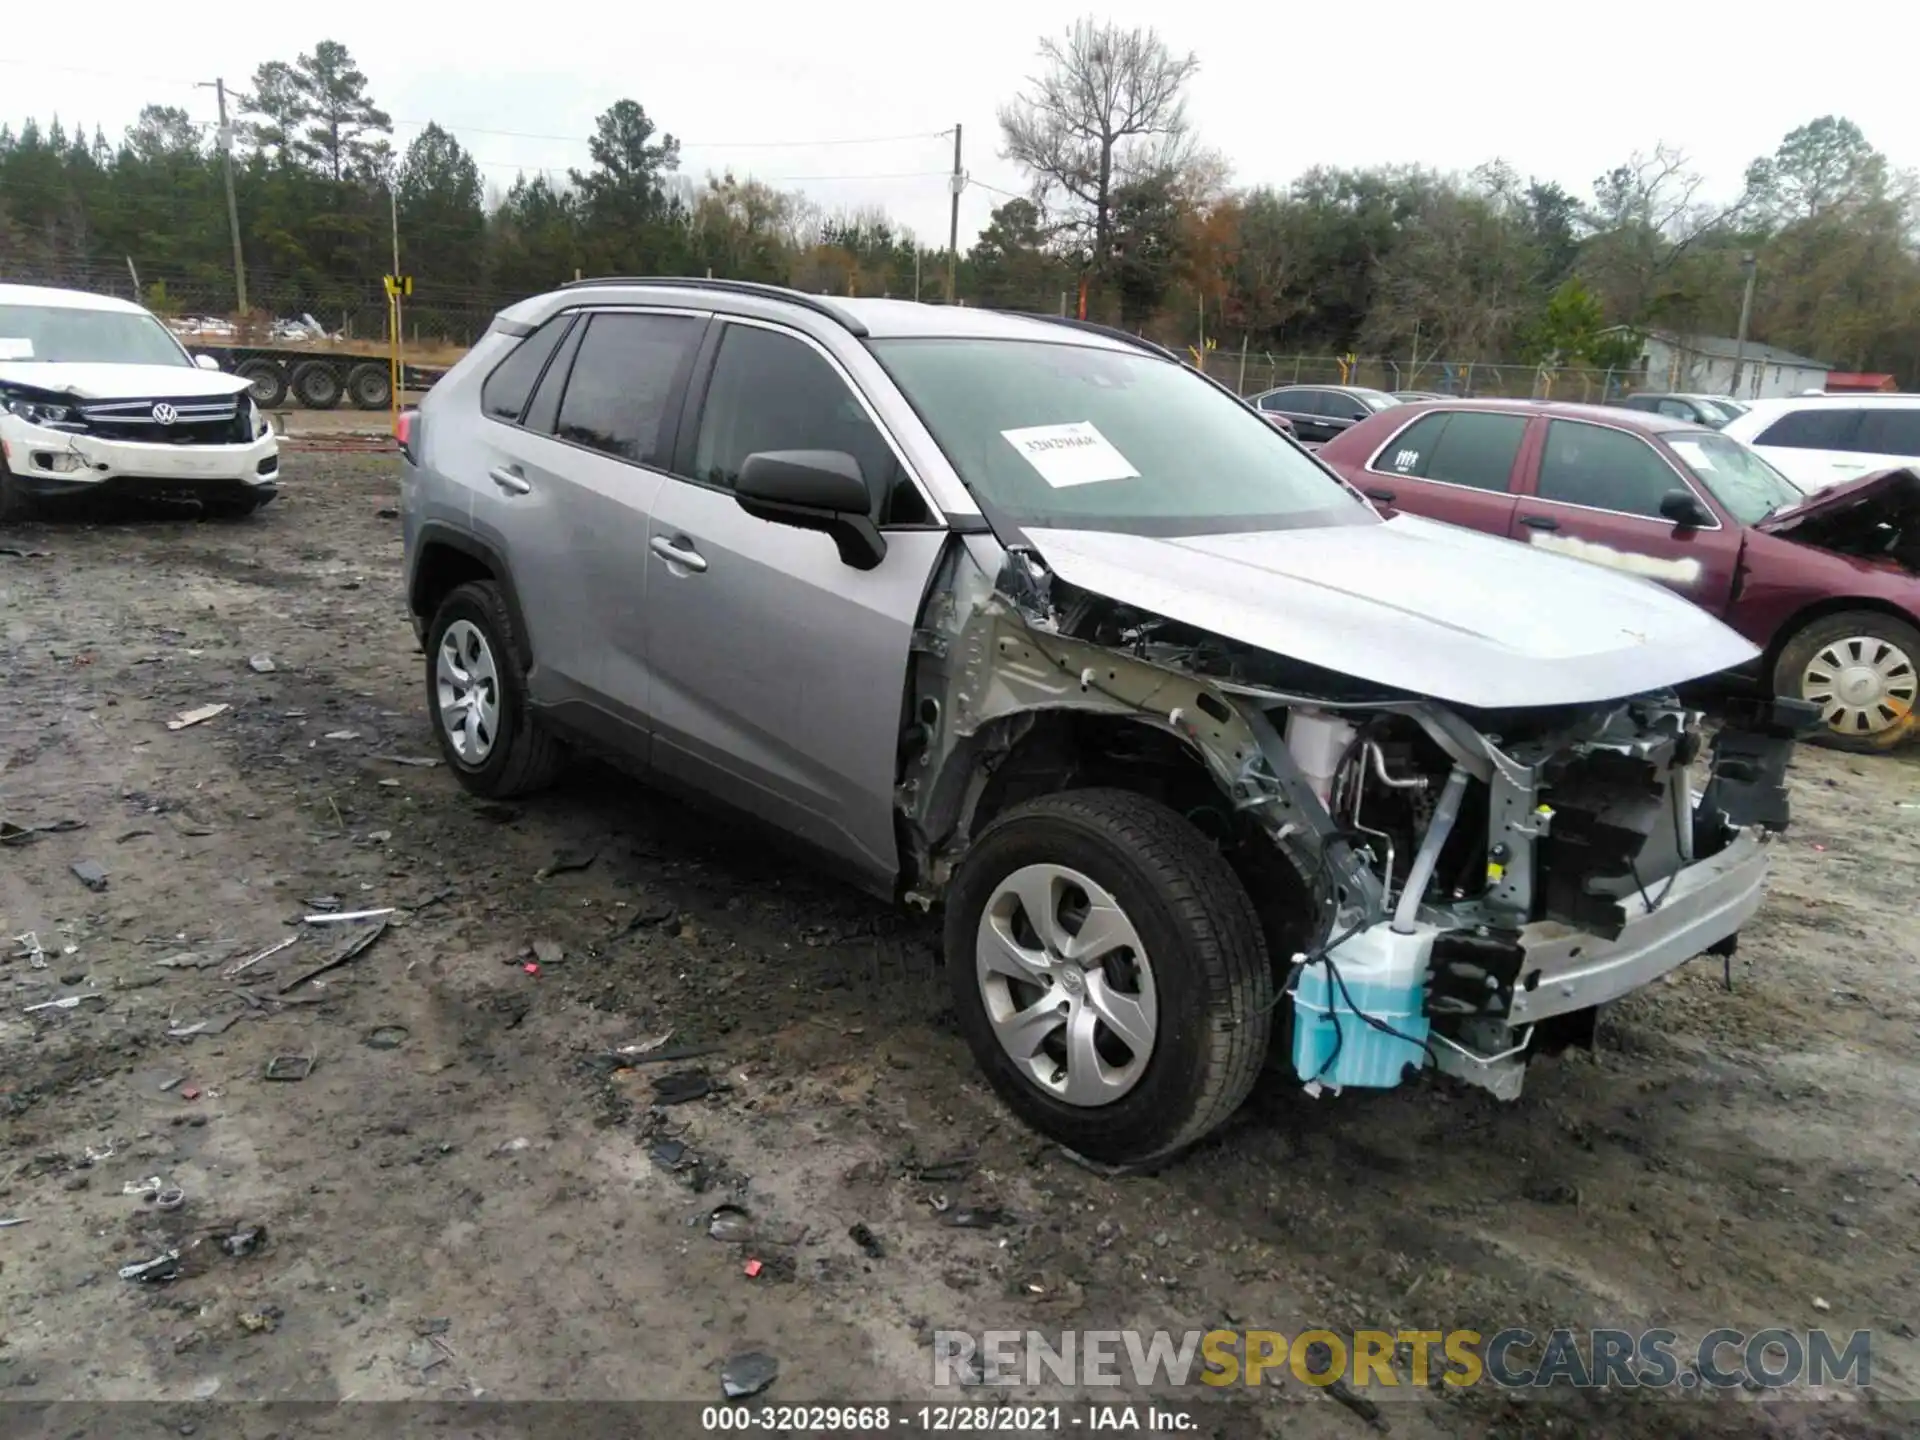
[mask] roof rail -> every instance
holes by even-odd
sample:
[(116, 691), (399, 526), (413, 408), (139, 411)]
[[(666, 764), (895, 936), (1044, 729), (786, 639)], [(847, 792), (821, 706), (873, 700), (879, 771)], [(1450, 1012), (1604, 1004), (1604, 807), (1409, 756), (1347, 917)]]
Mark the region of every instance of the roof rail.
[(774, 299), (805, 308), (831, 319), (857, 337), (865, 338), (869, 332), (862, 322), (827, 299), (783, 286), (721, 278), (661, 276), (605, 276), (584, 278), (563, 283), (561, 290), (609, 285), (674, 287), (683, 289), (708, 290)]
[(1059, 325), (1101, 335), (1139, 349), (1143, 349), (1162, 358), (1185, 364), (1176, 352), (1124, 329), (1078, 318), (1040, 312), (1007, 311), (1002, 313)]

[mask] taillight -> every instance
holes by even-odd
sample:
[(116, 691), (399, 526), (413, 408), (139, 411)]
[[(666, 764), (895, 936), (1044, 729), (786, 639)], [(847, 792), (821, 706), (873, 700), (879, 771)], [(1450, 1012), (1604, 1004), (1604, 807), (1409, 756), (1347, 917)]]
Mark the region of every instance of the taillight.
[(419, 412), (416, 408), (408, 408), (400, 411), (397, 416), (394, 433), (402, 454), (410, 461), (415, 460), (414, 440), (417, 433)]

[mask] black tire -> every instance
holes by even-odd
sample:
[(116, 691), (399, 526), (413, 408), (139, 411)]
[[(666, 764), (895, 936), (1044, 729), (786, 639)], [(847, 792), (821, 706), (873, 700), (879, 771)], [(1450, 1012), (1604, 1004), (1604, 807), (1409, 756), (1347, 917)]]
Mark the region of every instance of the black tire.
[[(1185, 818), (1153, 799), (1122, 790), (1090, 789), (1057, 793), (1017, 807), (992, 822), (963, 857), (947, 897), (944, 945), (956, 1011), (971, 1049), (995, 1091), (1024, 1122), (1078, 1154), (1103, 1163), (1138, 1166), (1167, 1158), (1194, 1143), (1228, 1119), (1250, 1092), (1265, 1060), (1272, 1026), (1273, 978), (1254, 905), (1216, 846)], [(1110, 892), (1132, 922), (1149, 955), (1158, 1001), (1156, 1035), (1145, 1072), (1119, 1100), (1094, 1108), (1072, 1106), (1043, 1090), (1016, 1065), (995, 1037), (976, 974), (976, 938), (984, 910), (1002, 880), (1025, 865), (1047, 862), (1073, 868)]]
[(234, 373), (239, 377), (248, 380), (256, 405), (263, 410), (277, 409), (285, 403), (289, 388), (286, 374), (279, 364), (263, 359), (247, 360), (237, 366)]
[[(1802, 627), (1780, 650), (1772, 676), (1775, 693), (1796, 698), (1812, 698), (1804, 693), (1803, 677), (1808, 666), (1828, 645), (1854, 638), (1878, 641), (1897, 648), (1907, 657), (1906, 678), (1911, 682), (1920, 671), (1920, 629), (1883, 612), (1860, 610), (1823, 616)], [(1883, 728), (1865, 733), (1828, 726), (1810, 737), (1813, 743), (1851, 753), (1883, 753), (1896, 749), (1920, 735), (1920, 712), (1910, 696), (1901, 698), (1907, 709)]]
[(391, 377), (388, 365), (376, 363), (365, 363), (354, 366), (348, 373), (346, 385), (348, 399), (354, 407), (363, 410), (377, 410), (389, 408), (392, 395)]
[(296, 366), (291, 375), (290, 388), (298, 404), (308, 409), (325, 410), (336, 408), (340, 404), (344, 391), (340, 372), (332, 363), (319, 361), (308, 361)]
[(202, 501), (202, 516), (212, 520), (233, 521), (249, 517), (268, 504), (276, 497), (273, 493), (211, 498)]
[[(527, 686), (512, 618), (499, 585), (489, 581), (463, 583), (449, 593), (434, 612), (427, 636), (425, 672), (429, 717), (447, 764), (464, 788), (483, 799), (506, 799), (546, 788), (557, 776), (565, 760), (565, 748), (541, 727), (529, 708)], [(448, 628), (463, 619), (480, 630), (494, 661), (499, 691), (499, 730), (482, 763), (470, 764), (454, 747), (442, 721), (436, 673), (437, 659)]]
[(4, 459), (0, 457), (0, 524), (18, 523), (32, 518), (37, 510), (35, 499), (28, 494), (6, 467)]

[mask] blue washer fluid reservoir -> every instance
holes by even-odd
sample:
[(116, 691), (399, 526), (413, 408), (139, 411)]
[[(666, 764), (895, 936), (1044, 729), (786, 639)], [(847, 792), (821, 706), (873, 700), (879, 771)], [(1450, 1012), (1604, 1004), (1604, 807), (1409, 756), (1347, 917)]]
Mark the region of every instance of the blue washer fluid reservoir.
[[(1329, 962), (1310, 963), (1299, 975), (1294, 991), (1293, 1063), (1301, 1082), (1338, 1089), (1348, 1087), (1392, 1088), (1402, 1082), (1406, 1068), (1425, 1065), (1429, 1021), (1423, 1010), (1424, 983), (1437, 928), (1418, 923), (1410, 934), (1396, 934), (1384, 920), (1343, 942), (1329, 953)], [(1357, 1012), (1364, 1012), (1400, 1033), (1392, 1036), (1368, 1024)], [(1340, 983), (1336, 983), (1332, 967), (1337, 967)]]

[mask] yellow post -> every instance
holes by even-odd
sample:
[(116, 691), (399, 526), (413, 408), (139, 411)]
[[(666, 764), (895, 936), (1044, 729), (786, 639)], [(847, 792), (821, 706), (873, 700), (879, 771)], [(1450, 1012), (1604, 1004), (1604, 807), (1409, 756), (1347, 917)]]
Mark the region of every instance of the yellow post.
[(390, 434), (398, 435), (397, 421), (401, 386), (400, 339), (400, 315), (397, 294), (390, 289), (388, 297), (389, 306), (390, 358)]

